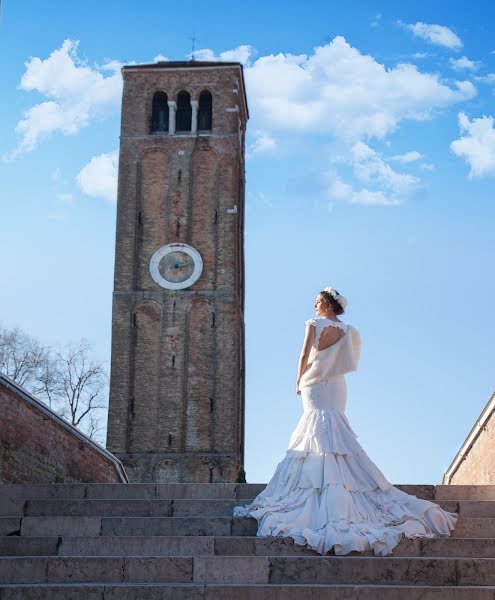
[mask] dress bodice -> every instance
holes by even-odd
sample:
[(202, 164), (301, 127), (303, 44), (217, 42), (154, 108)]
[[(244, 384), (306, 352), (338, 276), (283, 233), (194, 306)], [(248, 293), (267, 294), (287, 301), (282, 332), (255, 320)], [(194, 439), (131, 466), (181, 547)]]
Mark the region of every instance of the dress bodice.
[[(359, 359), (361, 343), (358, 331), (352, 326), (346, 323), (329, 319), (325, 317), (316, 317), (306, 320), (306, 324), (315, 325), (315, 335), (308, 359), (308, 367), (300, 379), (300, 388), (324, 381), (332, 377), (356, 370)], [(318, 343), (322, 332), (329, 326), (343, 330), (343, 336), (335, 343), (323, 349), (318, 350)]]

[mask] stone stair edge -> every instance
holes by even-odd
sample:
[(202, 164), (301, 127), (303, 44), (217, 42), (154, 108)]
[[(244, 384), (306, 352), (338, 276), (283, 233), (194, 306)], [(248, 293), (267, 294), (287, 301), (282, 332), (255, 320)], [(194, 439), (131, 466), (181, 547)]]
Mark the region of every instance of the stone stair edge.
[(149, 595), (145, 595), (142, 584), (124, 583), (83, 583), (77, 584), (0, 584), (0, 592), (2, 600), (24, 600), (23, 591), (28, 593), (30, 599), (67, 600), (70, 592), (70, 600), (141, 600), (145, 598), (165, 600), (264, 600), (285, 598), (284, 600), (382, 600), (431, 600), (494, 600), (495, 587), (487, 586), (482, 588), (475, 586), (422, 586), (412, 587), (399, 585), (313, 584), (242, 584), (154, 583), (145, 587)]
[(74, 582), (141, 583), (187, 583), (302, 584), (347, 584), (414, 585), (463, 586), (477, 586), (481, 588), (480, 581), (489, 586), (495, 585), (494, 559), (480, 558), (445, 558), (357, 557), (351, 560), (346, 557), (326, 557), (324, 561), (319, 557), (291, 557), (269, 556), (257, 557), (235, 556), (199, 556), (193, 557), (40, 557), (13, 558), (5, 557), (0, 559), (0, 583), (63, 583), (70, 577)]
[[(91, 557), (114, 557), (131, 556), (135, 557), (184, 556), (311, 556), (322, 558), (306, 546), (299, 546), (286, 538), (261, 538), (254, 536), (155, 536), (77, 537), (60, 536), (30, 537), (13, 536), (0, 538), (0, 557)], [(463, 558), (495, 558), (495, 538), (452, 538), (423, 540), (403, 538), (389, 558), (399, 557), (404, 558), (424, 557)], [(345, 556), (349, 558), (364, 556), (373, 557), (373, 551), (362, 553), (356, 552)], [(333, 552), (324, 556), (336, 556)]]

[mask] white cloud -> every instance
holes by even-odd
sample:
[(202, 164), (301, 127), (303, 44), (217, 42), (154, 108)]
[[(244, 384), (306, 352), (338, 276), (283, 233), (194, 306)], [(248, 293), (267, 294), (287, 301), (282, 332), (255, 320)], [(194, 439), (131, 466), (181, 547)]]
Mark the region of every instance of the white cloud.
[(463, 45), (461, 40), (452, 30), (445, 26), (434, 24), (427, 24), (422, 22), (418, 22), (414, 24), (409, 24), (399, 21), (399, 24), (412, 32), (414, 36), (418, 37), (433, 44), (455, 50), (460, 49)]
[(351, 147), (348, 155), (339, 157), (335, 162), (343, 162), (351, 167), (356, 183), (345, 182), (335, 170), (331, 170), (328, 174), (330, 181), (328, 193), (331, 198), (342, 200), (353, 204), (380, 205), (396, 205), (411, 197), (417, 190), (420, 184), (419, 178), (408, 174), (398, 173), (374, 150), (363, 142), (358, 142)]
[(458, 59), (450, 59), (450, 63), (452, 68), (457, 71), (462, 70), (477, 70), (479, 67), (479, 62), (471, 60), (465, 56), (463, 56)]
[(494, 118), (490, 116), (484, 116), (480, 118), (474, 118), (471, 122), (465, 114), (461, 112), (458, 116), (460, 132), (465, 134), (450, 144), (450, 148), (457, 156), (461, 157), (466, 161), (470, 168), (469, 178), (473, 178), (495, 175), (495, 137)]
[(477, 81), (488, 84), (489, 85), (495, 85), (495, 73), (488, 73), (488, 74), (481, 76), (476, 76), (475, 79)]
[(60, 180), (62, 173), (60, 168), (58, 167), (56, 167), (53, 171), (51, 176), (53, 181), (57, 181)]
[(75, 179), (83, 192), (87, 195), (105, 200), (111, 203), (115, 203), (117, 195), (118, 157), (118, 150), (112, 152), (106, 153), (93, 157), (88, 164), (83, 167)]
[(170, 60), (170, 59), (160, 53), (153, 58), (153, 62), (166, 62)]
[[(248, 64), (251, 57), (255, 52), (254, 48), (249, 45), (241, 45), (234, 49), (222, 52), (217, 55), (213, 50), (208, 48), (196, 50), (194, 53), (194, 59), (198, 61), (216, 61), (235, 62), (239, 62), (244, 65)], [(188, 58), (191, 59), (193, 53), (189, 53)]]
[(378, 13), (379, 14), (376, 14), (374, 18), (370, 23), (370, 27), (375, 28), (379, 25), (382, 19), (382, 14)]
[(429, 55), (429, 53), (425, 52), (417, 52), (413, 54), (413, 58), (419, 59), (423, 59), (428, 57)]
[[(35, 56), (25, 63), (26, 70), (21, 79), (20, 88), (26, 91), (34, 91), (48, 99), (35, 105), (26, 111), (16, 127), (16, 131), (21, 138), (17, 148), (4, 158), (11, 159), (20, 154), (34, 150), (42, 139), (57, 131), (67, 135), (75, 134), (92, 120), (118, 110), (120, 106), (122, 84), (120, 70), (121, 64), (116, 61), (111, 61), (99, 67), (92, 68), (77, 57), (78, 42), (66, 39), (60, 48), (52, 52), (48, 58), (43, 60)], [(105, 72), (111, 73), (105, 76)]]
[(254, 141), (250, 147), (249, 152), (251, 154), (269, 154), (274, 152), (277, 148), (277, 143), (275, 139), (269, 134), (265, 132), (259, 131), (254, 135), (256, 136)]
[(404, 164), (416, 161), (421, 159), (422, 157), (421, 153), (417, 151), (410, 151), (403, 154), (392, 156), (391, 159), (400, 163)]
[(73, 195), (70, 193), (59, 193), (57, 194), (57, 198), (61, 203), (68, 204), (72, 204), (74, 200)]
[(380, 157), (378, 153), (363, 142), (358, 142), (352, 147), (353, 166), (355, 176), (360, 180), (367, 183), (377, 183), (387, 188), (396, 196), (409, 195), (410, 191), (415, 188), (419, 181), (418, 178), (408, 174), (400, 174), (395, 171)]
[(356, 141), (365, 137), (382, 138), (392, 131), (404, 119), (422, 120), (430, 118), (435, 110), (473, 97), (477, 91), (469, 81), (457, 82), (454, 88), (444, 84), (436, 74), (422, 73), (415, 65), (399, 64), (394, 68), (388, 69), (371, 57), (350, 46), (340, 35), (327, 45), (316, 48), (312, 56), (284, 54), (262, 56), (245, 71), (253, 121), (261, 129), (273, 129), (297, 130), (310, 133), (330, 133), (339, 137)]
[(421, 163), (420, 166), (421, 169), (427, 171), (432, 171), (435, 169), (435, 165), (431, 163)]

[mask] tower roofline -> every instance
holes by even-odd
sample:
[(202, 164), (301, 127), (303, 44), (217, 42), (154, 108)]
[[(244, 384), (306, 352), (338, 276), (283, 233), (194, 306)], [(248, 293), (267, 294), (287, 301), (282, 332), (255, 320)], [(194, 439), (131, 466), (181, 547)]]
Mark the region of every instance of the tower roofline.
[(192, 70), (202, 70), (212, 68), (227, 68), (238, 67), (240, 71), (240, 76), (242, 92), (246, 112), (246, 116), (249, 120), (249, 112), (247, 100), (243, 66), (240, 62), (208, 61), (197, 61), (159, 61), (155, 63), (148, 64), (126, 65), (121, 68), (122, 72), (147, 70), (149, 71), (166, 69), (171, 70), (189, 71)]

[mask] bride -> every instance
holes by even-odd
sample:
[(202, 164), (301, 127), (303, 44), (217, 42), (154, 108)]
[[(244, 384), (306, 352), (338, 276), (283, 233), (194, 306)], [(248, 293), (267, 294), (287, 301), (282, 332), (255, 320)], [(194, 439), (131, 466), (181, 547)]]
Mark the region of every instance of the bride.
[(342, 555), (355, 551), (370, 551), (379, 556), (388, 555), (403, 537), (448, 537), (456, 524), (458, 514), (445, 511), (436, 504), (401, 491), (390, 483), (361, 447), (345, 415), (347, 389), (344, 374), (356, 370), (360, 352), (360, 336), (355, 328), (339, 319), (347, 304), (346, 298), (328, 286), (317, 295), (315, 303), (316, 317), (308, 320), (298, 366), (296, 392), (301, 395), (304, 412), (291, 438), (285, 458), (280, 462), (266, 488), (247, 506), (234, 508), (234, 516), (253, 517), (258, 521), (258, 536), (289, 536), (298, 544), (308, 546), (323, 555), (333, 549), (335, 554)]

